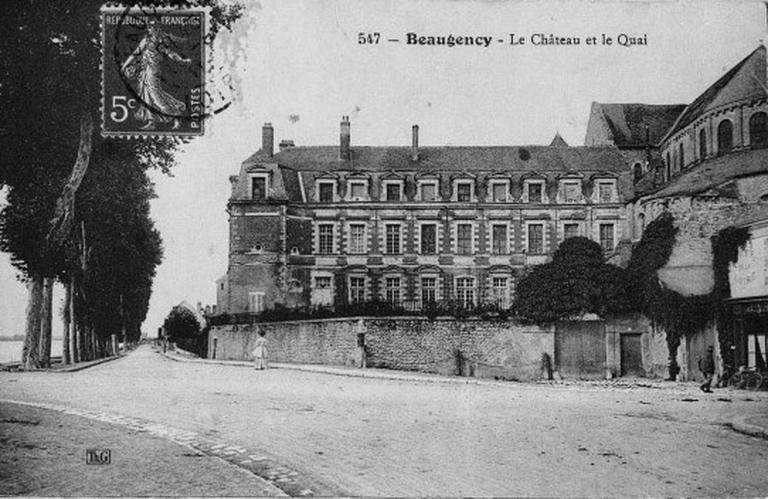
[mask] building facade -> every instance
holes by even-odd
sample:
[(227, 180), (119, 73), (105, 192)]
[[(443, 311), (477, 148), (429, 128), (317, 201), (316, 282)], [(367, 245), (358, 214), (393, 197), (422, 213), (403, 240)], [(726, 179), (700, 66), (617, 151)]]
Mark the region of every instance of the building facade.
[(229, 202), (230, 248), (228, 273), (217, 282), (218, 310), (232, 313), (259, 312), (279, 304), (288, 307), (332, 306), (381, 300), (406, 309), (418, 309), (437, 302), (452, 302), (469, 308), (490, 302), (507, 309), (513, 300), (516, 282), (528, 266), (545, 262), (563, 239), (582, 235), (600, 243), (610, 258), (622, 240), (628, 240), (626, 204), (634, 195), (630, 166), (617, 147), (568, 147), (561, 138), (549, 146), (459, 147), (419, 147), (419, 126), (413, 126), (410, 147), (352, 147), (350, 122), (345, 116), (340, 123), (339, 145), (299, 147), (285, 140), (274, 150), (274, 128), (268, 123), (262, 129), (262, 148), (242, 164), (239, 174), (231, 177), (232, 193)]
[[(768, 110), (766, 70), (766, 48), (760, 46), (726, 73), (686, 107), (666, 133), (658, 145), (661, 160), (656, 171), (651, 171), (642, 181), (642, 188), (636, 185), (636, 199), (626, 207), (633, 241), (640, 238), (646, 225), (664, 211), (673, 214), (678, 231), (675, 244), (667, 264), (659, 272), (659, 278), (665, 286), (684, 295), (704, 295), (711, 292), (715, 283), (711, 238), (726, 227), (759, 227), (768, 217)], [(681, 345), (681, 366), (689, 378), (698, 374), (697, 361), (711, 344), (722, 362), (731, 366), (746, 365), (750, 362), (748, 343), (756, 335), (753, 316), (731, 332), (719, 331), (713, 326), (693, 337), (685, 339)], [(732, 279), (732, 293), (738, 298), (743, 289), (744, 276), (737, 273)], [(761, 265), (750, 268), (755, 282), (768, 277), (768, 269)], [(734, 313), (743, 315), (745, 310), (743, 300), (734, 300)], [(720, 345), (732, 345), (729, 352), (720, 352)], [(738, 260), (742, 262), (750, 259), (742, 250)], [(760, 296), (748, 296), (750, 301), (759, 301)]]

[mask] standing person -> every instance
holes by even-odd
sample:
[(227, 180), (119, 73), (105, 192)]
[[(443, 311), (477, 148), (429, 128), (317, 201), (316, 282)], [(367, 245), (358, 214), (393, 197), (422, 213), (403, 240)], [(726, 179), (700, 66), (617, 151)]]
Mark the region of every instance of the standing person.
[(257, 370), (263, 370), (268, 367), (267, 362), (268, 355), (267, 344), (267, 340), (265, 337), (265, 332), (260, 330), (258, 334), (252, 354), (254, 358), (254, 368)]
[(715, 369), (715, 365), (713, 355), (713, 346), (708, 346), (706, 355), (702, 358), (699, 357), (698, 366), (704, 377), (705, 381), (700, 387), (703, 392), (712, 393), (711, 385)]

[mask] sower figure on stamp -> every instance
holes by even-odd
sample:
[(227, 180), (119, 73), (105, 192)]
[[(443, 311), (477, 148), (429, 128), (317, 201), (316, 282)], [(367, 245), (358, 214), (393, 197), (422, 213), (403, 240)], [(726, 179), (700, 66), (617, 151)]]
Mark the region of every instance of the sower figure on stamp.
[(164, 58), (168, 58), (180, 63), (189, 64), (192, 60), (183, 57), (171, 50), (170, 43), (184, 41), (184, 38), (163, 32), (158, 26), (154, 20), (148, 24), (146, 34), (136, 48), (123, 64), (121, 70), (129, 78), (136, 78), (138, 94), (142, 102), (135, 115), (138, 120), (147, 122), (141, 129), (154, 129), (157, 123), (165, 123), (173, 120), (173, 129), (178, 129), (181, 121), (176, 117), (186, 110), (186, 104), (167, 92), (162, 86), (163, 79), (162, 75)]
[(268, 368), (268, 360), (267, 340), (264, 331), (259, 331), (252, 354), (254, 358), (254, 368), (257, 370), (263, 370)]
[(711, 385), (715, 370), (715, 366), (713, 354), (713, 346), (709, 346), (706, 354), (703, 358), (699, 358), (698, 366), (704, 377), (705, 381), (700, 387), (701, 391), (709, 393), (712, 392)]

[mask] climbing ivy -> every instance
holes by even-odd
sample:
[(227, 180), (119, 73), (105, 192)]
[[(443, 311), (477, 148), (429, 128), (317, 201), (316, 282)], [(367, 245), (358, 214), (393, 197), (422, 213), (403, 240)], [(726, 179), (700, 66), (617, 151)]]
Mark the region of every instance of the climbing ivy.
[(725, 357), (732, 355), (730, 347), (733, 343), (732, 330), (732, 320), (729, 309), (723, 305), (722, 300), (730, 295), (728, 280), (728, 264), (736, 260), (739, 249), (749, 237), (747, 229), (726, 228), (711, 238), (715, 284), (711, 293), (704, 295), (684, 296), (664, 286), (659, 279), (657, 271), (667, 263), (671, 254), (677, 232), (672, 214), (665, 212), (648, 225), (641, 240), (635, 246), (627, 269), (639, 298), (639, 309), (654, 323), (666, 331), (669, 354), (669, 377), (673, 380), (679, 371), (676, 359), (676, 353), (682, 338), (702, 330), (708, 322), (715, 320), (720, 332), (721, 350), (725, 363), (732, 363), (732, 359)]
[(715, 306), (715, 311), (721, 355), (724, 365), (731, 367), (735, 366), (733, 355), (735, 346), (733, 326), (734, 320), (731, 307), (724, 304), (723, 300), (730, 297), (729, 270), (729, 265), (737, 260), (739, 249), (744, 247), (750, 236), (748, 228), (727, 227), (711, 238), (713, 255), (714, 287), (712, 292)]

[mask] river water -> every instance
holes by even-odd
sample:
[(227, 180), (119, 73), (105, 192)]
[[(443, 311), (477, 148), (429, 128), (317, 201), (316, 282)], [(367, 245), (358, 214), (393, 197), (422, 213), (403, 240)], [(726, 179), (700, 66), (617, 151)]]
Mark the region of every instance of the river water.
[[(20, 361), (23, 345), (23, 341), (0, 341), (0, 363), (5, 363), (17, 361)], [(58, 356), (62, 355), (63, 343), (62, 338), (53, 338), (51, 348), (51, 356)]]

